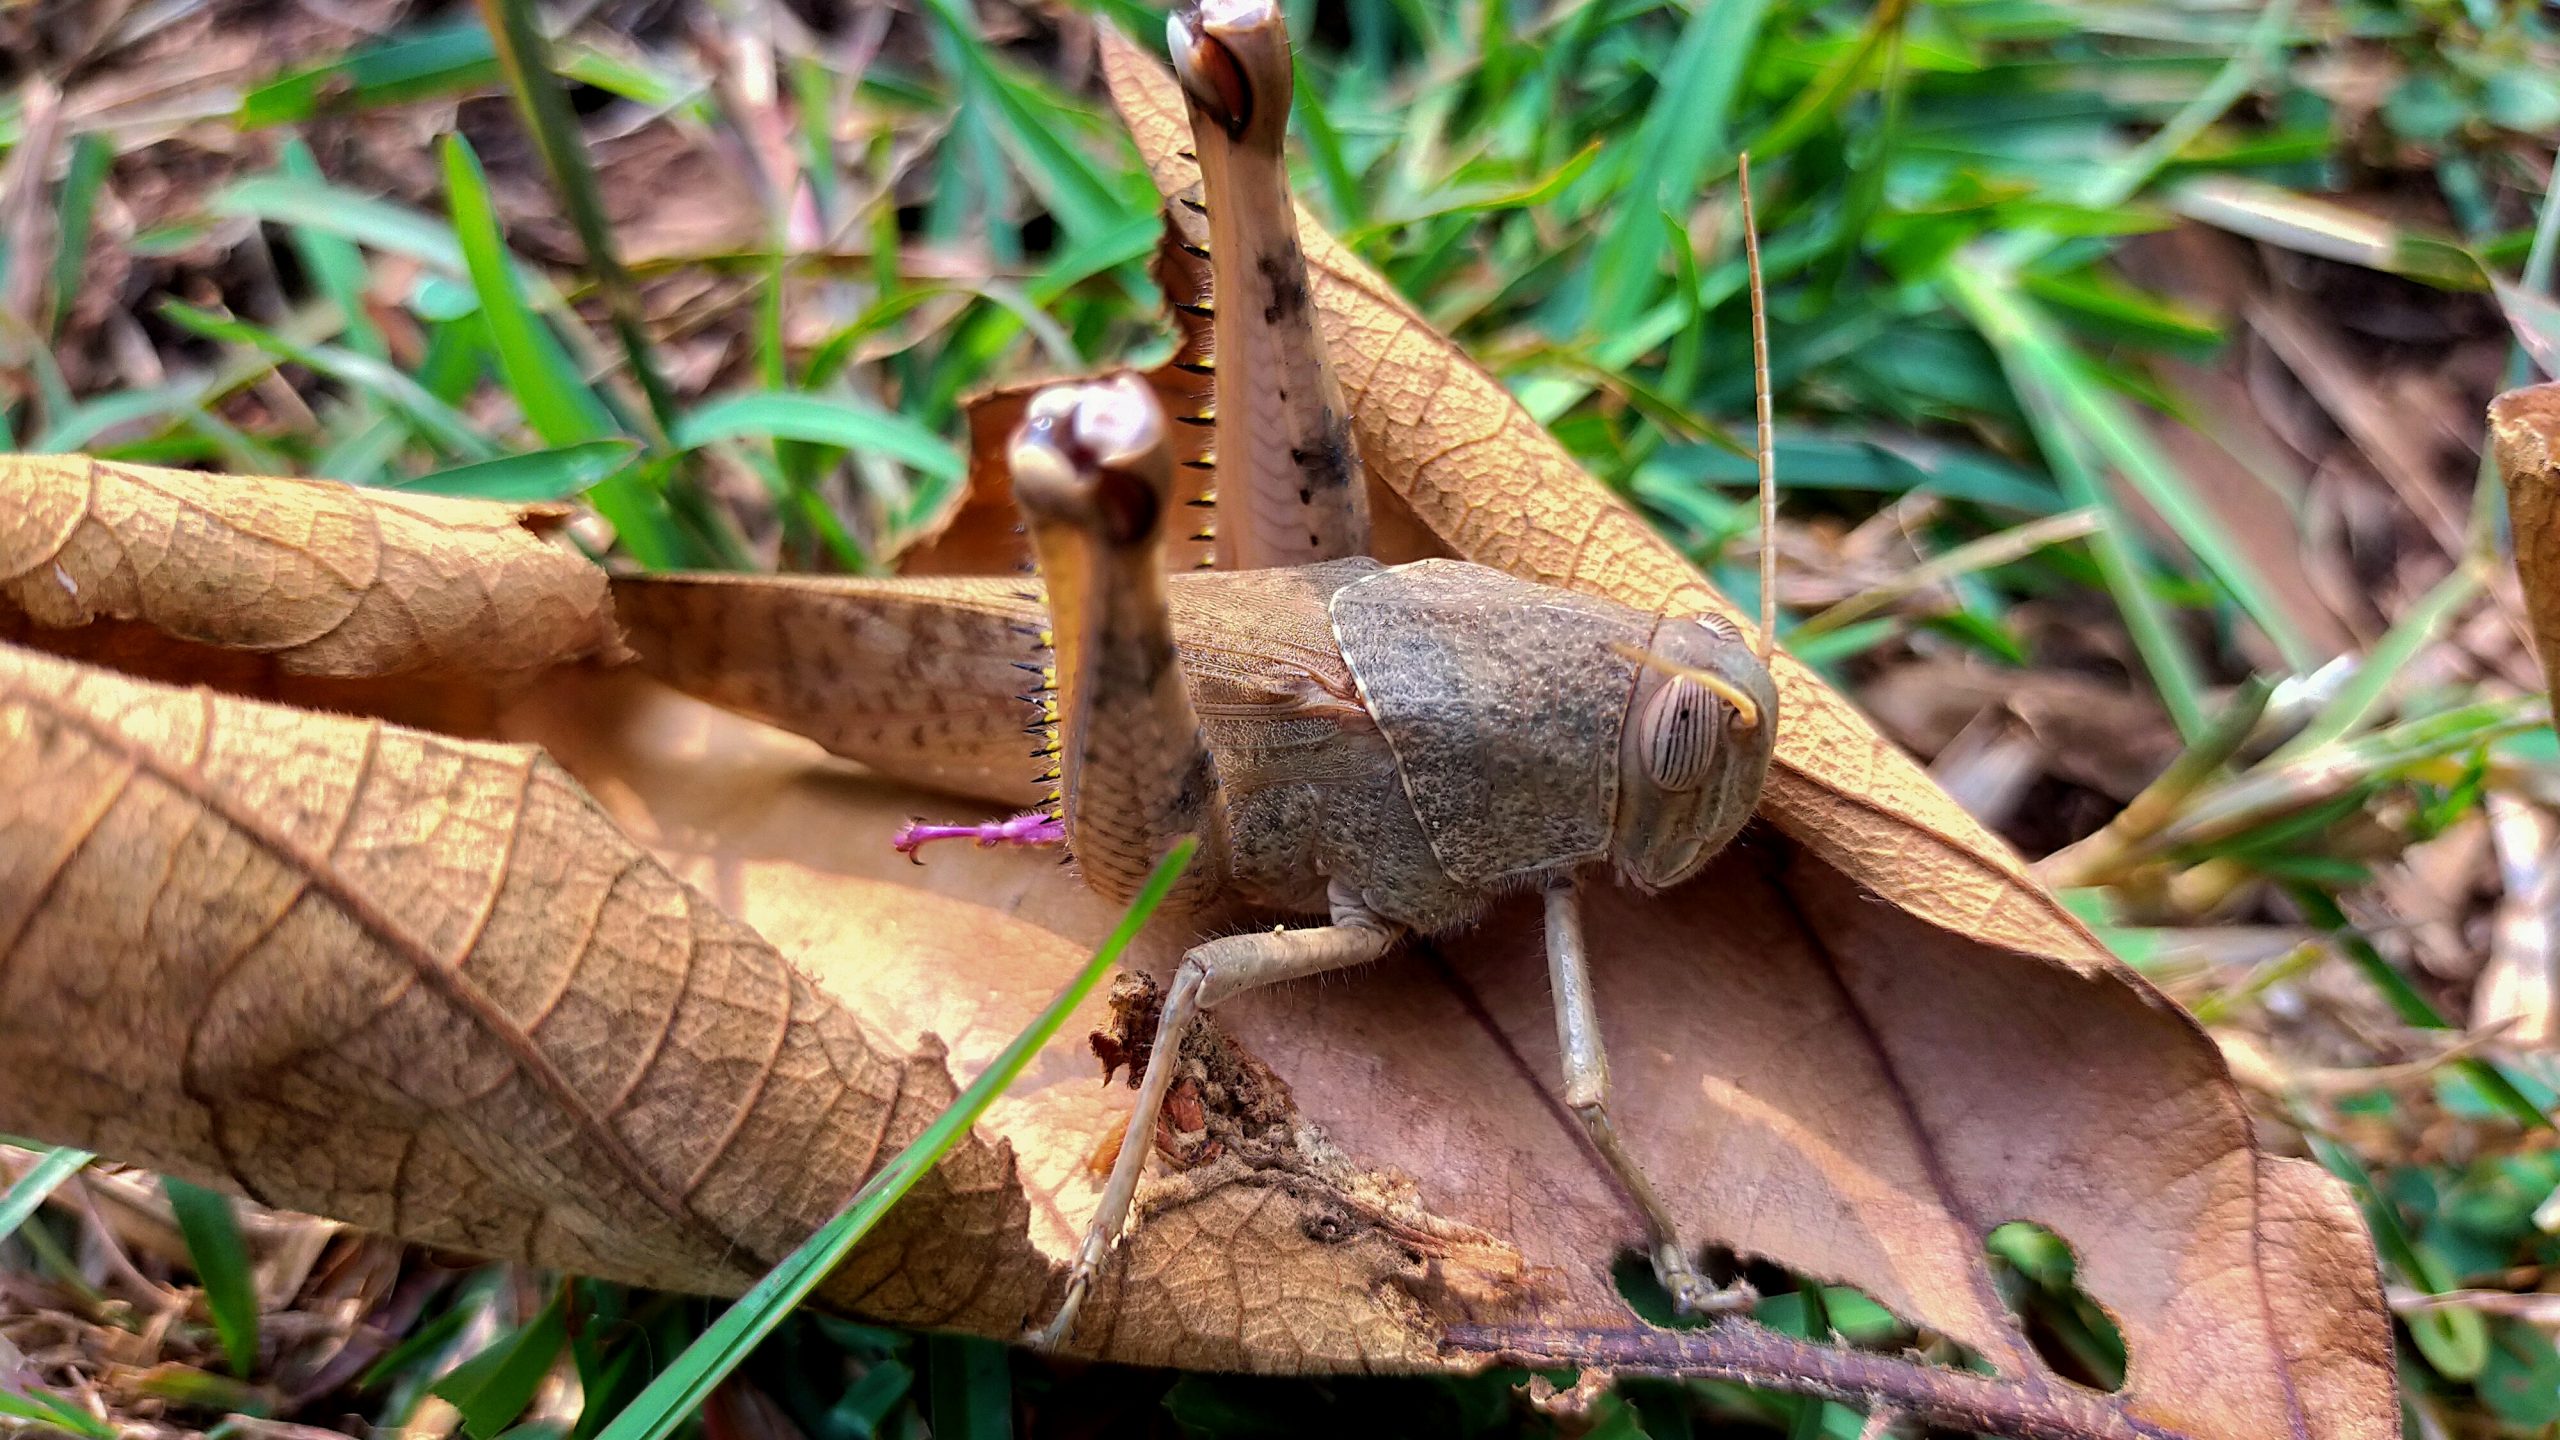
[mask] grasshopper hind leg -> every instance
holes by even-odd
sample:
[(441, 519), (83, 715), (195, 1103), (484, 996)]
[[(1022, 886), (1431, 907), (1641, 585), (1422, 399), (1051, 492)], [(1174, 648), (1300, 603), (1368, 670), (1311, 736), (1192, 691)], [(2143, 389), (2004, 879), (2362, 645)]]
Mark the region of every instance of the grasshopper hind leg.
[(1571, 878), (1559, 878), (1545, 888), (1545, 933), (1563, 1062), (1565, 1101), (1594, 1147), (1646, 1219), (1650, 1238), (1650, 1257), (1655, 1274), (1681, 1315), (1715, 1315), (1747, 1310), (1759, 1297), (1746, 1282), (1718, 1288), (1697, 1269), (1664, 1204), (1621, 1138), (1608, 1109), (1609, 1078), (1580, 918), (1578, 893)]

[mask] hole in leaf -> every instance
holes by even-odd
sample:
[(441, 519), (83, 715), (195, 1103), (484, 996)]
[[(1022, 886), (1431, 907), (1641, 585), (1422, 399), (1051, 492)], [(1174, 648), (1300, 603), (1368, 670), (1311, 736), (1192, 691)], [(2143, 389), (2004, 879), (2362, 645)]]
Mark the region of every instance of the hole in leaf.
[(1994, 1228), (1984, 1243), (1994, 1280), (2041, 1360), (2060, 1376), (2105, 1392), (2121, 1389), (2125, 1376), (2125, 1352), (2122, 1334), (2111, 1316), (2077, 1284), (2075, 1252), (2054, 1231), (2030, 1221), (2013, 1221)]
[[(1821, 1283), (1765, 1260), (1739, 1261), (1730, 1250), (1709, 1248), (1703, 1268), (1708, 1280), (1723, 1286), (1738, 1277), (1748, 1280), (1760, 1294), (1751, 1318), (1784, 1334), (1861, 1349), (1902, 1350), (1915, 1345), (1918, 1329), (1868, 1294), (1851, 1286)], [(1620, 1254), (1611, 1271), (1619, 1293), (1645, 1321), (1667, 1328), (1694, 1328), (1710, 1320), (1676, 1315), (1645, 1254), (1627, 1250)]]

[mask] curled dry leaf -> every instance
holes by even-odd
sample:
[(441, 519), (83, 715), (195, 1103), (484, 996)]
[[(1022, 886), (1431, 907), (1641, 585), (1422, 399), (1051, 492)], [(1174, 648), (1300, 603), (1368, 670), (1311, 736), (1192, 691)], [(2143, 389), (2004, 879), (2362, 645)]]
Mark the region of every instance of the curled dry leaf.
[(217, 662), (237, 673), (246, 660), (277, 679), (511, 682), (579, 657), (619, 653), (602, 572), (573, 551), (544, 537), (569, 511), (354, 488), (330, 481), (235, 478), (70, 456), (0, 456), (0, 638), (190, 678)]
[(2532, 632), (2548, 688), (2560, 679), (2560, 384), (2546, 384), (2503, 393), (2490, 404), (2489, 419), (2494, 456), (2505, 483), (2516, 558)]

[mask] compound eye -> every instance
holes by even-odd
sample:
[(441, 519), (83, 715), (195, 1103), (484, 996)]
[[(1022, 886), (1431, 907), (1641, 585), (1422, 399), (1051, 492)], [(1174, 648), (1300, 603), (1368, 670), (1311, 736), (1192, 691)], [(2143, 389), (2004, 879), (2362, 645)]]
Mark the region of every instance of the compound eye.
[(1714, 761), (1724, 723), (1725, 703), (1700, 685), (1685, 679), (1672, 679), (1655, 690), (1638, 718), (1638, 740), (1648, 776), (1661, 789), (1675, 793), (1692, 790), (1702, 783)]

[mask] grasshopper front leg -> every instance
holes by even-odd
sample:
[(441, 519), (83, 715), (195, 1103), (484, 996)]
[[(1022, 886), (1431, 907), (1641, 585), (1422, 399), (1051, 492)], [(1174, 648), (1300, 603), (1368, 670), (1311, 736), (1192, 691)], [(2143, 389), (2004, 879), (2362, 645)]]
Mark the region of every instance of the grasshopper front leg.
[(1234, 995), (1263, 986), (1365, 964), (1381, 957), (1399, 936), (1398, 928), (1370, 913), (1339, 883), (1331, 887), (1332, 923), (1328, 926), (1247, 934), (1209, 941), (1188, 951), (1168, 988), (1135, 1106), (1097, 1212), (1075, 1254), (1061, 1307), (1032, 1342), (1044, 1349), (1053, 1349), (1070, 1335), (1094, 1279), (1124, 1227), (1179, 1060), (1183, 1039), (1202, 1011)]
[(1658, 1193), (1623, 1143), (1608, 1109), (1609, 1080), (1574, 880), (1566, 876), (1552, 879), (1545, 888), (1545, 935), (1564, 1071), (1564, 1099), (1596, 1149), (1643, 1214), (1650, 1233), (1652, 1266), (1681, 1315), (1717, 1314), (1748, 1309), (1759, 1297), (1747, 1283), (1718, 1289), (1699, 1273)]
[(1169, 17), (1168, 35), (1174, 67), (1188, 96), (1214, 266), (1213, 323), (1218, 566), (1226, 570), (1304, 564), (1369, 553), (1371, 533), (1367, 488), (1344, 404), (1318, 331), (1283, 155), (1294, 68), (1285, 25), (1274, 0), (1210, 0)]
[[(1162, 413), (1143, 381), (1127, 375), (1101, 384), (1056, 386), (1036, 398), (1007, 455), (1048, 586), (1056, 651), (1066, 835), (1088, 881), (1106, 893), (1130, 894), (1167, 847), (1186, 833), (1203, 842), (1173, 905), (1193, 910), (1213, 901), (1226, 875), (1226, 829), (1215, 761), (1205, 745), (1173, 645), (1161, 560), (1172, 479)], [(1129, 1128), (1095, 1218), (1076, 1254), (1061, 1308), (1036, 1339), (1052, 1347), (1069, 1335), (1092, 1281), (1125, 1223), (1187, 1030), (1202, 1009), (1245, 989), (1367, 962), (1383, 953), (1399, 932), (1336, 886), (1330, 926), (1220, 938), (1191, 949), (1169, 987)]]
[(1064, 838), (1090, 886), (1112, 899), (1129, 899), (1172, 843), (1196, 835), (1200, 849), (1170, 903), (1177, 911), (1198, 906), (1225, 873), (1227, 838), (1217, 768), (1202, 736), (1173, 643), (1162, 560), (1173, 480), (1163, 411), (1139, 376), (1127, 373), (1104, 382), (1053, 386), (1035, 397), (1006, 454), (1047, 590), (1055, 659), (1056, 725)]

